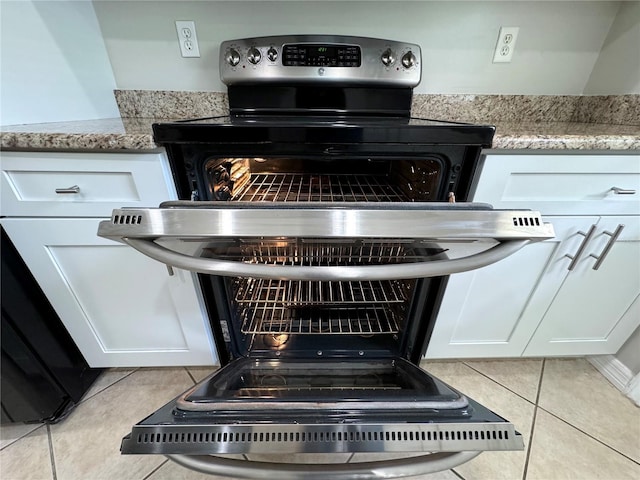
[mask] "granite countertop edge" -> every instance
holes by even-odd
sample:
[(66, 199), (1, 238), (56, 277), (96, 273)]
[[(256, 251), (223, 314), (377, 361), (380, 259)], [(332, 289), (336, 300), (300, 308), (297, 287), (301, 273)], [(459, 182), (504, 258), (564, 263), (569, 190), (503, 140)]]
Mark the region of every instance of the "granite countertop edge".
[[(111, 119), (65, 122), (0, 127), (0, 149), (7, 151), (14, 150), (84, 150), (107, 151), (130, 150), (136, 151), (155, 150), (161, 147), (154, 142), (151, 127), (152, 123), (164, 120), (145, 118), (115, 118)], [(516, 150), (524, 149), (537, 150), (640, 150), (640, 126), (560, 122), (552, 123), (503, 123), (497, 122), (492, 149), (497, 150), (503, 149)]]

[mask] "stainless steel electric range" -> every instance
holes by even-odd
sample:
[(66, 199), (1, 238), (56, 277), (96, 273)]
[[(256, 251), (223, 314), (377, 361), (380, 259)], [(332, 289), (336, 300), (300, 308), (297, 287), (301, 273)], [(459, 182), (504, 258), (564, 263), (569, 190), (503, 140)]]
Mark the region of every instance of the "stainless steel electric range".
[[(163, 454), (188, 467), (205, 472), (245, 478), (392, 478), (447, 469), (472, 458), (482, 451), (523, 449), (522, 437), (509, 422), (419, 368), (449, 275), (497, 262), (528, 244), (553, 237), (553, 229), (534, 211), (496, 211), (490, 205), (466, 203), (482, 148), (491, 146), (494, 127), (410, 118), (412, 90), (421, 79), (422, 57), (418, 45), (379, 39), (318, 35), (254, 38), (224, 42), (220, 49), (220, 73), (228, 89), (230, 116), (154, 124), (155, 141), (167, 149), (180, 200), (152, 208), (120, 209), (100, 225), (99, 235), (123, 242), (170, 267), (198, 272), (223, 368), (133, 427), (121, 446), (124, 454)], [(215, 457), (225, 453), (301, 453), (305, 452), (425, 452), (421, 457), (345, 465), (309, 465), (254, 462)]]

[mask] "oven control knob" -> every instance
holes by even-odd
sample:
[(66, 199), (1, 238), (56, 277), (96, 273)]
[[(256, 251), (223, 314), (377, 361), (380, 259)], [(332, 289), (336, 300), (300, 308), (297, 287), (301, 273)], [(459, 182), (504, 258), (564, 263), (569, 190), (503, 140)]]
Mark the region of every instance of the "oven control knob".
[(225, 58), (228, 64), (232, 66), (237, 66), (240, 61), (240, 55), (238, 51), (233, 48), (230, 48), (227, 52), (226, 56)]
[(388, 48), (382, 53), (381, 58), (382, 63), (386, 66), (390, 66), (394, 63), (396, 59), (395, 54), (390, 48)]
[(249, 62), (255, 65), (255, 64), (259, 63), (262, 57), (260, 52), (256, 47), (252, 47), (248, 49), (247, 57)]
[(274, 47), (270, 47), (267, 51), (267, 56), (268, 60), (272, 62), (276, 61), (278, 57), (278, 53), (276, 49)]
[(414, 66), (415, 66), (416, 60), (416, 56), (410, 51), (409, 51), (405, 54), (404, 54), (401, 60), (403, 66), (408, 69)]

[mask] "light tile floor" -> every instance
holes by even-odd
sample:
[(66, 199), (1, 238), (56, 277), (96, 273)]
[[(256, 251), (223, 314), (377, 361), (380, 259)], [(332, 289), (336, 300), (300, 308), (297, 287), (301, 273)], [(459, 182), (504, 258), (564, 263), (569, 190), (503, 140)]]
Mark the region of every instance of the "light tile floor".
[[(556, 479), (605, 480), (640, 479), (640, 410), (612, 386), (585, 359), (431, 362), (423, 364), (423, 368), (512, 421), (525, 437), (525, 450), (521, 452), (486, 452), (473, 460), (452, 470), (418, 478), (437, 480), (484, 480), (507, 479), (552, 480)], [(159, 456), (120, 456), (119, 451), (120, 440), (132, 425), (210, 373), (208, 368), (182, 368), (146, 369), (113, 369), (104, 373), (68, 418), (56, 425), (3, 425), (0, 429), (0, 480), (96, 480), (100, 479), (135, 480), (213, 480), (220, 477), (206, 476), (183, 468)], [(373, 458), (369, 454), (337, 455), (335, 461), (368, 461)], [(317, 462), (319, 456), (287, 456), (286, 461)], [(257, 461), (265, 457), (253, 456)]]

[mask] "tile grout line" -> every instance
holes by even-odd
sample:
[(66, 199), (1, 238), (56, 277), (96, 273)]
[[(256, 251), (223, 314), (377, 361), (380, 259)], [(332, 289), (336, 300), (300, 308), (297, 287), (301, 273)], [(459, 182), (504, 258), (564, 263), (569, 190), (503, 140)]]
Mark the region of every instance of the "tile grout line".
[(493, 378), (463, 361), (462, 363), (466, 366), (471, 369), (475, 372), (490, 380), (500, 386), (504, 388), (515, 395), (529, 403), (535, 406), (535, 402), (533, 402), (517, 392), (511, 389), (507, 386), (501, 383)]
[(522, 479), (526, 480), (528, 472), (529, 463), (531, 458), (531, 453), (536, 422), (538, 409), (538, 404), (540, 397), (543, 378), (546, 361), (543, 357), (537, 389), (531, 428), (527, 448)]
[(44, 427), (46, 425), (41, 425), (37, 426), (32, 430), (31, 430), (26, 433), (19, 436), (18, 438), (14, 439), (5, 445), (1, 448), (0, 449), (1, 452), (10, 446), (15, 444), (27, 436), (35, 432), (39, 429)]
[(451, 468), (450, 471), (456, 476), (462, 480), (465, 480), (465, 478), (453, 468)]
[(52, 439), (51, 429), (49, 424), (46, 424), (46, 428), (47, 432), (48, 442), (50, 457), (52, 472), (52, 476), (53, 480), (57, 480), (57, 475), (55, 463), (55, 458)]
[(194, 384), (195, 386), (198, 382), (195, 379), (194, 377), (188, 369), (187, 367), (183, 367), (188, 375), (190, 377)]
[(541, 410), (574, 429), (618, 454), (624, 457), (635, 464), (640, 465), (639, 461), (632, 458), (613, 447), (607, 444), (603, 441), (595, 437), (591, 434), (572, 424), (571, 423), (543, 407), (537, 407)]
[(143, 478), (142, 480), (147, 480), (161, 468), (171, 460), (167, 459), (155, 468), (148, 474), (144, 477)]
[(139, 370), (139, 368), (135, 368), (129, 373), (121, 378), (106, 386), (102, 389), (96, 392), (92, 395), (88, 397), (80, 399), (82, 400), (76, 404), (76, 407), (81, 404), (82, 404), (88, 400), (93, 398), (102, 393), (111, 387), (122, 381), (130, 376)]
[[(540, 395), (542, 380), (542, 372), (544, 368), (544, 364), (547, 358), (543, 358), (543, 363), (539, 380), (538, 389), (535, 402), (532, 402), (520, 394), (512, 390), (507, 386), (501, 383), (480, 371), (463, 361), (461, 363), (483, 376), (511, 392), (526, 401), (534, 405), (534, 422), (537, 416), (537, 410), (539, 409), (550, 415), (599, 443), (636, 464), (640, 465), (640, 462), (632, 458), (589, 433), (572, 424), (568, 421), (550, 411), (545, 408), (538, 405)], [(527, 465), (528, 463), (529, 452), (527, 458)], [(533, 427), (531, 433), (533, 435)]]

